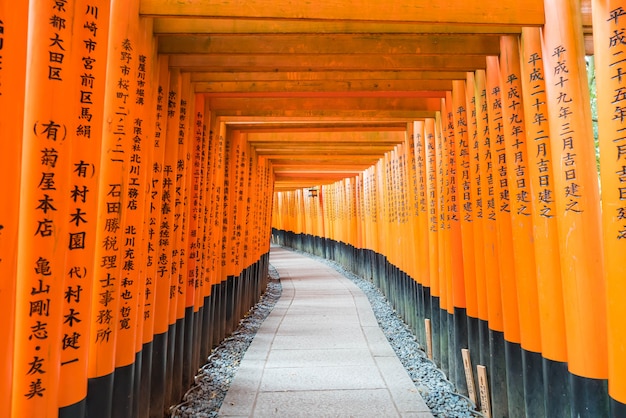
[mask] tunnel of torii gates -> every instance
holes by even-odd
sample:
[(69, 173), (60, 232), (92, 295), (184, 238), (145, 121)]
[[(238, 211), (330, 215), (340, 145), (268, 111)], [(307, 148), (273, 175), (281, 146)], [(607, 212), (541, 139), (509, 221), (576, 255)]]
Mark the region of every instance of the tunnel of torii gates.
[[(0, 209), (0, 417), (83, 417), (163, 416), (193, 383), (194, 372), (258, 299), (266, 286), (270, 241), (333, 259), (379, 286), (460, 392), (475, 397), (476, 377), (467, 379), (461, 349), (469, 349), (467, 372), (486, 367), (493, 417), (626, 417), (626, 124), (626, 9), (618, 0), (480, 0), (318, 1), (33, 0), (0, 2), (0, 160), (3, 199)], [(598, 115), (599, 159), (597, 163), (585, 55), (594, 55)]]

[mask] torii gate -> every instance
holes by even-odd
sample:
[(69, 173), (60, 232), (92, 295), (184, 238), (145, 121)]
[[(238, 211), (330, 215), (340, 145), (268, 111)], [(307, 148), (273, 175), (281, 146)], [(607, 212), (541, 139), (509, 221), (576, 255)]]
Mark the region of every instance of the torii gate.
[[(401, 308), (425, 342), (424, 319), (432, 320), (434, 359), (453, 376), (460, 391), (467, 391), (460, 348), (469, 348), (472, 363), (487, 365), (495, 416), (626, 416), (626, 371), (623, 281), (624, 198), (623, 95), (624, 5), (617, 0), (479, 1), (323, 1), (303, 4), (288, 1), (52, 0), (0, 4), (0, 164), (5, 174), (5, 202), (0, 209), (0, 319), (6, 337), (0, 345), (0, 413), (4, 416), (81, 416), (86, 414), (158, 416), (179, 397), (208, 351), (227, 334), (264, 287), (271, 226), (279, 238), (319, 252), (326, 245), (355, 249), (359, 257), (377, 257), (402, 271), (404, 292), (415, 286), (415, 303)], [(600, 195), (584, 56), (595, 55), (602, 199)]]

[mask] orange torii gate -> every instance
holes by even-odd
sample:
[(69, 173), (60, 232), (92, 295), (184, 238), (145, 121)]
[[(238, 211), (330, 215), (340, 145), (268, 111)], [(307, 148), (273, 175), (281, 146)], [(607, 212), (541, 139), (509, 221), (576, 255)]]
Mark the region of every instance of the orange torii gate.
[[(478, 365), (486, 367), (493, 416), (626, 417), (626, 376), (622, 242), (625, 238), (624, 64), (626, 10), (618, 0), (560, 0), (444, 1), (437, 10), (427, 1), (376, 2), (356, 1), (297, 5), (284, 1), (173, 2), (165, 0), (32, 0), (0, 5), (0, 164), (4, 173), (5, 201), (0, 209), (0, 324), (5, 336), (0, 345), (0, 410), (2, 416), (162, 416), (192, 382), (194, 371), (259, 297), (266, 285), (270, 239), (336, 260), (363, 277), (371, 278), (386, 294), (460, 392), (470, 395), (483, 380), (465, 375)], [(598, 178), (584, 57), (591, 50), (595, 55), (600, 157)]]

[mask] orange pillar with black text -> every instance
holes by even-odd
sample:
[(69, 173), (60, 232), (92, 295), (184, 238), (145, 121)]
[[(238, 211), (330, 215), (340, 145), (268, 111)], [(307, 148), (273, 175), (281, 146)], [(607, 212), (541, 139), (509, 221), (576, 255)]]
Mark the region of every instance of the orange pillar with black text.
[[(72, 170), (71, 147), (75, 139), (74, 126), (76, 108), (71, 100), (79, 88), (78, 69), (73, 65), (74, 45), (71, 37), (72, 27), (63, 23), (73, 21), (75, 14), (73, 5), (49, 3), (46, 7), (35, 7), (37, 2), (30, 2), (28, 21), (28, 44), (25, 76), (23, 129), (21, 138), (12, 138), (15, 142), (22, 141), (21, 176), (20, 190), (15, 297), (15, 322), (12, 397), (12, 417), (58, 416), (60, 388), (57, 383), (59, 378), (62, 346), (63, 302), (66, 251), (73, 245), (70, 240), (70, 174)], [(77, 319), (87, 321), (87, 316)], [(12, 41), (20, 42), (18, 36)]]
[[(506, 404), (492, 404), (494, 414), (506, 413), (505, 406), (513, 417), (525, 412), (523, 388), (519, 383), (523, 378), (519, 316), (515, 269), (510, 267), (514, 265), (514, 255), (510, 213), (511, 209), (511, 200), (505, 143), (499, 61), (497, 57), (487, 57), (486, 79), (488, 120), (490, 139), (490, 147), (495, 198), (496, 228), (498, 240), (499, 276), (501, 295), (502, 317), (504, 328), (504, 335), (492, 333), (494, 344), (491, 376), (499, 379), (498, 383), (492, 383), (492, 391), (502, 390), (506, 386), (507, 391)], [(493, 399), (505, 400), (504, 393), (494, 394)]]
[[(427, 145), (425, 134), (425, 121), (416, 121), (413, 123), (414, 135), (417, 189), (416, 192), (418, 219), (417, 224), (418, 237), (417, 235), (418, 264), (417, 279), (420, 284), (418, 297), (420, 302), (419, 310), (422, 323), (426, 317), (430, 317), (430, 274), (429, 241), (429, 205), (427, 185), (426, 152)], [(426, 340), (425, 328), (421, 334), (423, 344)], [(420, 330), (424, 326), (420, 324)]]
[(474, 245), (475, 235), (475, 208), (473, 204), (471, 160), (470, 156), (469, 119), (471, 115), (468, 106), (464, 81), (460, 80), (453, 81), (452, 99), (450, 104), (446, 103), (449, 114), (448, 118), (452, 123), (452, 129), (450, 129), (448, 159), (450, 166), (448, 170), (451, 185), (449, 194), (450, 206), (449, 223), (451, 256), (448, 262), (452, 277), (453, 302), (454, 308), (453, 324), (455, 343), (453, 347), (453, 355), (456, 360), (455, 371), (456, 375), (455, 382), (457, 388), (462, 394), (467, 395), (467, 384), (465, 380), (461, 350), (468, 348), (468, 319), (466, 298), (468, 294), (472, 297), (473, 301), (477, 301), (476, 288), (477, 279), (476, 262), (476, 249)]
[[(494, 168), (494, 157), (491, 146), (494, 137), (491, 130), (490, 115), (494, 115), (499, 118), (499, 109), (495, 108), (496, 100), (488, 100), (488, 95), (496, 96), (495, 92), (487, 89), (485, 70), (476, 70), (473, 77), (476, 118), (477, 147), (474, 151), (474, 158), (479, 166), (480, 182), (477, 178), (475, 187), (481, 190), (480, 194), (482, 205), (482, 255), (482, 262), (484, 266), (484, 299), (487, 305), (488, 326), (486, 327), (481, 323), (481, 331), (486, 334), (492, 345), (490, 360), (480, 359), (490, 366), (493, 397), (491, 404), (493, 412), (497, 414), (508, 414), (508, 406), (506, 362), (504, 354), (507, 335), (504, 324), (501, 282), (512, 269), (502, 266), (506, 258), (513, 256), (503, 252), (499, 241), (498, 214), (499, 197), (497, 191), (501, 185), (497, 178), (498, 172)], [(475, 238), (481, 236), (481, 232), (475, 230)], [(480, 286), (479, 280), (476, 287)]]
[(515, 254), (514, 263), (520, 322), (525, 407), (527, 416), (540, 416), (545, 414), (543, 384), (543, 367), (541, 357), (542, 350), (539, 312), (536, 308), (539, 302), (538, 297), (532, 215), (534, 209), (531, 194), (527, 148), (527, 140), (521, 78), (518, 36), (501, 36), (500, 72), (501, 76), (503, 125), (504, 129), (504, 139), (510, 200), (513, 246)]
[[(485, 245), (485, 240), (483, 228), (486, 199), (485, 177), (480, 173), (483, 166), (480, 153), (480, 143), (483, 139), (478, 130), (478, 114), (474, 75), (472, 72), (468, 72), (466, 78), (467, 133), (467, 144), (468, 159), (464, 162), (467, 168), (463, 167), (464, 171), (469, 170), (463, 179), (463, 194), (467, 191), (467, 181), (471, 195), (471, 221), (473, 225), (473, 241), (474, 255), (473, 259), (474, 269), (465, 269), (469, 272), (464, 281), (466, 293), (467, 315), (467, 336), (471, 365), (479, 364), (480, 354), (480, 321), (489, 321), (489, 312), (487, 300), (486, 281), (486, 270), (497, 267), (497, 261), (490, 258), (487, 263), (485, 253), (493, 247)], [(477, 379), (473, 386), (478, 387)], [(467, 200), (466, 195), (462, 199)]]
[(425, 120), (424, 131), (424, 150), (426, 181), (426, 189), (428, 209), (428, 230), (429, 288), (430, 292), (427, 292), (425, 302), (427, 308), (426, 317), (430, 319), (433, 326), (432, 344), (433, 346), (433, 357), (436, 362), (440, 362), (439, 347), (439, 332), (438, 321), (440, 305), (440, 279), (438, 268), (438, 233), (439, 217), (436, 158), (436, 142), (435, 119), (430, 118)]
[(626, 159), (626, 76), (624, 69), (624, 55), (626, 51), (626, 39), (624, 39), (624, 22), (626, 22), (626, 6), (623, 2), (614, 0), (592, 0), (595, 61), (600, 159), (600, 175), (602, 187), (602, 209), (605, 277), (607, 289), (608, 351), (608, 389), (610, 397), (610, 413), (613, 418), (626, 416), (626, 327), (623, 322), (626, 312), (624, 298), (626, 291), (624, 279), (625, 275), (624, 258), (626, 231)]
[(13, 5), (3, 1), (0, 5), (0, 77), (0, 106), (3, 110), (0, 119), (0, 165), (3, 169), (6, 177), (4, 178), (5, 202), (0, 210), (0, 254), (4, 255), (0, 259), (0, 329), (4, 330), (4, 337), (0, 344), (0, 416), (11, 416), (11, 400), (13, 388), (12, 382), (15, 321), (15, 298), (17, 262), (17, 254), (14, 250), (18, 244), (18, 226), (20, 210), (21, 157), (25, 91), (27, 38), (28, 32), (28, 2), (20, 2)]
[(538, 294), (538, 303), (541, 328), (541, 343), (543, 362), (545, 412), (547, 416), (570, 416), (570, 382), (567, 369), (567, 353), (563, 295), (556, 214), (555, 189), (553, 178), (553, 164), (550, 141), (543, 55), (541, 48), (541, 32), (539, 28), (523, 28), (520, 49), (521, 77), (526, 127), (528, 169), (533, 202), (532, 219)]
[(544, 62), (551, 149), (554, 171), (555, 196), (563, 288), (569, 372), (572, 386), (572, 415), (587, 417), (607, 416), (609, 411), (607, 391), (608, 363), (607, 359), (606, 284), (603, 255), (602, 228), (599, 198), (599, 185), (594, 146), (590, 102), (585, 65), (581, 13), (578, 2), (567, 0), (555, 0), (544, 4), (546, 20), (552, 24), (544, 26), (542, 49)]
[(132, 136), (132, 121), (135, 116), (134, 94), (131, 90), (136, 62), (138, 2), (123, 2), (113, 1), (110, 6), (110, 21), (104, 103), (104, 121), (111, 121), (102, 125), (102, 147), (101, 152), (97, 218), (95, 235), (96, 245), (94, 264), (94, 288), (92, 294), (91, 326), (89, 364), (89, 381), (87, 401), (87, 414), (113, 415), (113, 388), (117, 337), (119, 329), (120, 289), (122, 280), (123, 232), (126, 199), (124, 186), (127, 178)]
[(146, 288), (141, 272), (142, 242), (143, 231), (146, 226), (144, 220), (148, 174), (148, 167), (152, 166), (148, 158), (148, 134), (151, 128), (151, 113), (153, 109), (149, 107), (145, 93), (146, 72), (153, 66), (153, 48), (151, 19), (141, 19), (134, 23), (137, 31), (127, 41), (132, 43), (131, 57), (127, 63), (128, 71), (125, 80), (128, 84), (126, 103), (130, 111), (127, 129), (128, 140), (127, 157), (127, 165), (124, 169), (122, 204), (123, 215), (121, 224), (122, 234), (120, 243), (121, 255), (119, 262), (121, 269), (119, 286), (118, 315), (118, 331), (115, 353), (115, 368), (113, 402), (113, 416), (133, 416), (138, 395), (139, 373), (140, 359), (137, 355), (137, 335), (142, 333), (143, 317), (140, 313), (143, 309), (143, 294)]
[(109, 15), (108, 2), (83, 0), (76, 3), (76, 14), (73, 25), (72, 46), (76, 52), (71, 64), (80, 70), (76, 81), (80, 88), (74, 93), (73, 103), (74, 116), (71, 124), (75, 137), (71, 146), (71, 163), (73, 167), (70, 177), (70, 214), (69, 239), (63, 287), (64, 295), (61, 362), (59, 382), (59, 417), (65, 417), (85, 415), (87, 390), (89, 345), (92, 324), (87, 320), (93, 307), (91, 297), (94, 278), (94, 254), (97, 244), (95, 237), (97, 218), (102, 132), (105, 85)]
[(168, 289), (164, 283), (161, 265), (161, 230), (163, 218), (164, 164), (166, 142), (167, 116), (169, 83), (168, 56), (159, 56), (156, 63), (156, 96), (154, 100), (153, 138), (149, 144), (152, 164), (147, 181), (149, 189), (146, 206), (144, 235), (145, 267), (145, 288), (142, 314), (143, 318), (142, 340), (143, 348), (141, 382), (142, 390), (138, 401), (140, 405), (140, 417), (152, 413), (159, 414), (162, 410), (163, 377), (165, 373), (165, 362), (163, 358), (167, 335), (163, 329), (162, 313), (167, 310), (162, 306), (163, 294), (167, 294)]
[(439, 337), (438, 341), (440, 361), (439, 365), (446, 374), (450, 374), (450, 340), (452, 327), (448, 327), (448, 322), (452, 322), (450, 311), (452, 304), (451, 285), (452, 277), (451, 266), (450, 225), (452, 216), (456, 213), (456, 202), (452, 202), (452, 190), (457, 188), (456, 177), (450, 174), (455, 172), (454, 159), (449, 158), (455, 154), (454, 146), (455, 139), (451, 109), (452, 103), (450, 94), (447, 94), (446, 100), (442, 100), (442, 118), (436, 118), (435, 129), (435, 150), (436, 184), (438, 192), (436, 204), (438, 208), (437, 230), (437, 237), (438, 260), (437, 267), (439, 278), (439, 308), (438, 319), (433, 312), (433, 328), (439, 330)]

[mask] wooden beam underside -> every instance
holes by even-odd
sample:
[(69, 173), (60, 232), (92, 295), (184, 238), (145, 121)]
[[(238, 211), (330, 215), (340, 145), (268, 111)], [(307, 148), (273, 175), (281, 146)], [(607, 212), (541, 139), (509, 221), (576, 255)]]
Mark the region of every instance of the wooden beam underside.
[(378, 127), (377, 131), (366, 131), (359, 128), (347, 132), (337, 131), (334, 129), (324, 129), (301, 131), (285, 131), (281, 130), (260, 132), (258, 131), (245, 131), (247, 134), (248, 142), (255, 145), (266, 143), (280, 144), (285, 143), (334, 144), (338, 142), (351, 144), (356, 143), (365, 142), (369, 144), (395, 144), (404, 140), (404, 132), (397, 129), (386, 131), (382, 127)]
[(311, 2), (300, 2), (288, 0), (248, 0), (244, 1), (234, 0), (209, 1), (177, 0), (140, 0), (140, 13), (149, 16), (234, 18), (245, 19), (292, 19), (326, 21), (361, 21), (468, 24), (480, 25), (486, 22), (497, 22), (501, 25), (535, 26), (544, 24), (543, 2), (539, 0), (501, 0), (494, 2), (488, 2), (481, 0), (449, 0), (437, 2), (422, 0), (383, 2), (364, 0), (354, 0), (348, 1), (330, 0)]
[(268, 72), (257, 71), (237, 72), (205, 72), (193, 70), (190, 75), (191, 82), (196, 83), (205, 82), (209, 83), (228, 82), (295, 82), (300, 81), (304, 82), (325, 81), (343, 82), (388, 81), (419, 81), (456, 80), (464, 78), (466, 73), (462, 71), (407, 71), (403, 70), (379, 71), (343, 71), (332, 69), (332, 70), (298, 71), (278, 72), (274, 71)]
[[(485, 56), (499, 56), (499, 36), (505, 34), (519, 35), (523, 26), (540, 26), (544, 24), (543, 0), (445, 0), (438, 2), (427, 0), (399, 0), (391, 2), (364, 0), (323, 0), (312, 2), (285, 0), (140, 0), (140, 14), (152, 19), (159, 54), (168, 55), (170, 67), (188, 73), (193, 91), (204, 95), (212, 119), (244, 135), (254, 156), (269, 161), (274, 173), (276, 191), (326, 184), (355, 175), (370, 166), (405, 139), (408, 124), (416, 120), (435, 117), (441, 108), (441, 101), (452, 88), (452, 81), (466, 78), (468, 72), (486, 68)], [(591, 0), (580, 0), (586, 51), (592, 54)]]
[(431, 33), (438, 34), (446, 33), (465, 34), (518, 34), (521, 30), (519, 25), (492, 24), (459, 24), (451, 25), (447, 23), (427, 22), (416, 23), (403, 21), (397, 22), (330, 20), (273, 19), (248, 18), (244, 19), (232, 18), (216, 18), (197, 16), (193, 17), (155, 17), (154, 22), (154, 33), (159, 34), (285, 34), (319, 33), (324, 34), (425, 34)]
[(364, 53), (360, 54), (264, 54), (259, 55), (239, 54), (178, 54), (170, 55), (169, 62), (171, 67), (179, 68), (183, 71), (226, 71), (230, 72), (271, 71), (279, 72), (324, 70), (329, 71), (337, 70), (350, 71), (395, 71), (399, 70), (422, 71), (472, 71), (478, 68), (486, 68), (485, 55), (464, 55), (457, 57), (450, 55), (387, 54), (381, 55)]
[(494, 35), (456, 35), (422, 34), (400, 35), (387, 34), (383, 35), (359, 34), (311, 34), (279, 35), (269, 34), (261, 36), (256, 35), (168, 35), (158, 37), (158, 51), (163, 54), (205, 54), (209, 55), (256, 54), (297, 54), (304, 55), (311, 54), (318, 55), (341, 54), (359, 55), (365, 51), (369, 54), (382, 55), (395, 54), (440, 55), (495, 55), (499, 53), (499, 37)]

